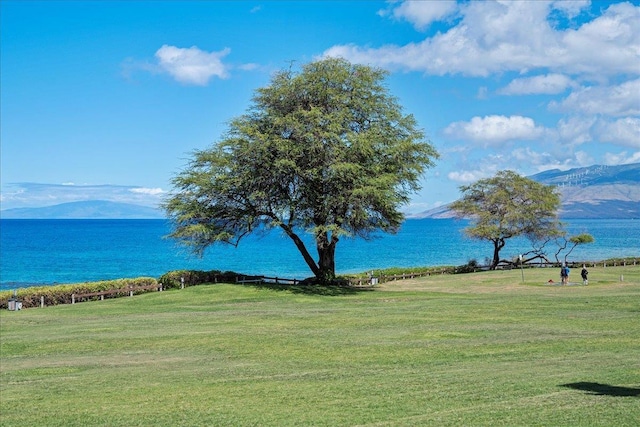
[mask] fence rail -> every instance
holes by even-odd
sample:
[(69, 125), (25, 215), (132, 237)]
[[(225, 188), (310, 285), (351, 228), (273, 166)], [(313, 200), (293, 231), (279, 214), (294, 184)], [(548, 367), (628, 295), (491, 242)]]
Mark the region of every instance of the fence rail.
[(262, 283), (285, 284), (290, 284), (294, 285), (298, 284), (302, 281), (298, 279), (291, 279), (278, 277), (258, 276), (236, 276), (236, 283), (242, 284), (253, 283), (264, 284)]
[(104, 300), (104, 296), (110, 295), (127, 294), (131, 297), (138, 291), (148, 290), (152, 290), (163, 291), (162, 284), (158, 283), (158, 284), (149, 285), (145, 286), (129, 286), (125, 288), (111, 289), (103, 291), (86, 293), (78, 294), (72, 293), (72, 305), (82, 299), (94, 297), (99, 296), (100, 300)]
[(353, 286), (374, 286), (377, 284), (400, 280), (404, 280), (435, 275), (450, 274), (454, 273), (455, 268), (451, 267), (452, 268), (445, 268), (438, 270), (433, 270), (421, 272), (415, 272), (392, 275), (384, 275), (384, 274), (377, 276), (371, 275), (355, 278), (349, 278), (349, 284)]
[[(435, 275), (452, 274), (464, 272), (474, 272), (488, 270), (488, 266), (467, 266), (437, 268), (419, 272), (412, 272), (390, 275), (380, 274), (376, 275), (372, 273), (359, 277), (352, 277), (345, 280), (344, 284), (348, 286), (361, 287), (373, 287), (379, 284), (395, 281)], [(159, 281), (153, 284), (141, 286), (130, 285), (126, 287), (109, 289), (104, 291), (79, 293), (70, 294), (71, 305), (90, 298), (100, 297), (100, 301), (110, 295), (132, 296), (137, 292), (154, 290), (161, 291), (166, 287)], [(272, 284), (293, 285), (304, 284), (305, 281), (280, 277), (237, 275), (234, 282), (241, 284)], [(592, 261), (568, 262), (570, 268), (579, 268), (583, 265), (592, 268), (600, 267), (604, 268), (621, 266), (623, 267), (640, 265), (640, 258), (627, 258), (596, 262)], [(24, 308), (35, 307), (45, 307), (45, 295), (34, 294), (28, 297)], [(522, 264), (523, 268), (559, 268), (561, 262), (535, 262)], [(499, 269), (517, 269), (522, 268), (518, 263), (499, 265)], [(0, 303), (0, 308), (7, 308), (9, 302), (5, 298)], [(68, 298), (66, 302), (58, 300), (53, 302), (53, 305), (69, 303)], [(186, 285), (184, 276), (180, 280), (180, 289)], [(217, 283), (219, 278), (216, 276), (212, 282)], [(233, 280), (230, 276), (224, 280)], [(36, 297), (38, 302), (33, 302)]]
[[(603, 261), (582, 261), (578, 262), (570, 261), (566, 263), (570, 268), (573, 268), (585, 266), (594, 268), (599, 267), (607, 268), (605, 267), (630, 266), (635, 266), (640, 264), (640, 260), (636, 259), (626, 259), (618, 261), (617, 260)], [(552, 268), (556, 267), (558, 268), (564, 263), (560, 262), (532, 262), (523, 264), (523, 267), (528, 268)], [(501, 265), (498, 266), (499, 269), (505, 269), (520, 268), (520, 264), (514, 263), (513, 264)], [(489, 267), (477, 267), (480, 269), (485, 269)]]

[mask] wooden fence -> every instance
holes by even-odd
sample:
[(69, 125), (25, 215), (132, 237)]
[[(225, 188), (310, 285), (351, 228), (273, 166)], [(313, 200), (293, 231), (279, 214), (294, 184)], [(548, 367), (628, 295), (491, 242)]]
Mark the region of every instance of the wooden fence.
[[(370, 275), (361, 277), (346, 279), (349, 286), (369, 286), (392, 281), (410, 279), (434, 275), (447, 274), (452, 274), (455, 268), (444, 268), (439, 270), (434, 270), (422, 272), (405, 273), (394, 275), (384, 275), (374, 276)], [(235, 282), (239, 284), (272, 284), (295, 285), (300, 284), (302, 281), (298, 279), (290, 279), (278, 277), (256, 276), (237, 276)]]
[[(592, 268), (601, 267), (606, 268), (606, 267), (629, 266), (635, 266), (640, 265), (640, 260), (636, 259), (625, 259), (623, 260), (595, 261), (586, 261), (576, 262), (570, 261), (566, 264), (571, 268), (579, 268), (583, 266), (592, 267)], [(530, 263), (525, 263), (522, 267), (529, 268), (558, 268), (563, 264), (560, 262), (532, 262)], [(520, 264), (514, 263), (513, 264), (503, 265), (499, 265), (497, 269), (511, 269), (520, 268)], [(478, 267), (479, 270), (486, 269), (489, 267)]]
[[(434, 275), (453, 274), (459, 272), (457, 267), (448, 267), (439, 269), (433, 269), (421, 272), (411, 272), (392, 275), (381, 274), (376, 276), (372, 274), (360, 277), (353, 277), (346, 279), (345, 285), (359, 287), (371, 287), (381, 283), (425, 277)], [(97, 292), (71, 294), (71, 304), (84, 300), (97, 297), (104, 301), (105, 296), (118, 295), (123, 295), (133, 296), (136, 292), (153, 290), (162, 291), (163, 287), (162, 283), (158, 283), (144, 286), (128, 286), (124, 288), (116, 288)], [(236, 275), (235, 282), (241, 284), (269, 284), (296, 285), (304, 282), (298, 279), (291, 279), (279, 277)], [(572, 268), (579, 268), (585, 265), (591, 268), (601, 267), (632, 266), (640, 265), (640, 260), (633, 258), (595, 262), (594, 261), (572, 262), (566, 263)], [(539, 262), (522, 265), (525, 268), (559, 268), (560, 263)], [(503, 269), (520, 269), (520, 264), (510, 264), (497, 267)], [(472, 271), (480, 271), (487, 270), (488, 266), (475, 266)], [(40, 306), (45, 307), (45, 296), (40, 296)], [(184, 279), (182, 279), (181, 289), (185, 286)]]
[(291, 279), (275, 277), (259, 276), (237, 276), (235, 282), (241, 284), (255, 283), (260, 284), (266, 283), (277, 284), (285, 284), (296, 285), (302, 281), (298, 279)]
[[(361, 287), (368, 286), (374, 286), (378, 284), (401, 280), (404, 280), (435, 275), (452, 274), (456, 273), (456, 267), (446, 267), (446, 268), (430, 270), (429, 271), (404, 273), (392, 275), (369, 275), (347, 279), (349, 285)], [(291, 285), (298, 285), (302, 280), (275, 277), (259, 276), (236, 276), (236, 283), (243, 284), (259, 284), (263, 283)], [(615, 260), (594, 262), (593, 261), (573, 262), (566, 263), (572, 268), (578, 268), (584, 265), (594, 268), (602, 266), (604, 268), (609, 267), (634, 265), (635, 266), (640, 264), (640, 260), (634, 259), (627, 259), (618, 261)], [(540, 262), (540, 263), (523, 264), (525, 268), (559, 268), (561, 263)], [(498, 266), (499, 269), (516, 269), (521, 267), (516, 264)], [(473, 271), (485, 271), (490, 268), (487, 266), (476, 266)]]
[(149, 285), (145, 286), (129, 286), (125, 288), (115, 289), (111, 289), (103, 291), (77, 294), (72, 293), (72, 304), (75, 304), (76, 302), (80, 302), (80, 300), (99, 296), (100, 300), (104, 300), (104, 297), (110, 295), (126, 295), (128, 294), (131, 298), (137, 291), (145, 291), (152, 290), (163, 291), (162, 284), (158, 283), (158, 284)]
[(453, 274), (456, 268), (451, 267), (449, 268), (445, 268), (438, 270), (433, 270), (421, 272), (414, 272), (391, 275), (384, 275), (375, 276), (371, 275), (354, 278), (349, 278), (349, 284), (353, 286), (374, 286), (378, 284), (394, 281), (412, 279), (420, 277), (426, 277), (434, 275)]

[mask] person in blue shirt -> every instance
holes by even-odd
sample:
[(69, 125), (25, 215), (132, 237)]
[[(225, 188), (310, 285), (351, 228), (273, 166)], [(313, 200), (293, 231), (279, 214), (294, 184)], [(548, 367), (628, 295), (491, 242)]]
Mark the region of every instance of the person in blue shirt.
[(562, 285), (566, 285), (568, 283), (570, 270), (568, 266), (564, 264), (562, 264), (560, 275), (561, 275), (561, 283)]

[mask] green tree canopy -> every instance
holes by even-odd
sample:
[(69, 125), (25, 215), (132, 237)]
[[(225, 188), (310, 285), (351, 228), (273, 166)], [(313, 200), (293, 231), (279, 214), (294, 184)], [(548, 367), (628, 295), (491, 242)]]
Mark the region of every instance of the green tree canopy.
[(508, 239), (518, 236), (525, 236), (533, 240), (555, 237), (562, 234), (557, 216), (560, 199), (554, 188), (521, 176), (512, 171), (500, 171), (494, 177), (480, 180), (468, 186), (461, 186), (462, 198), (450, 205), (459, 217), (470, 217), (473, 223), (465, 229), (466, 234), (472, 238), (491, 241), (494, 247), (491, 269), (495, 269), (500, 262), (500, 251), (505, 245)]
[(559, 248), (555, 255), (556, 261), (560, 262), (559, 258), (559, 254), (563, 251), (571, 244), (571, 246), (567, 252), (564, 256), (564, 263), (566, 263), (569, 256), (576, 247), (580, 245), (592, 243), (595, 241), (594, 237), (588, 233), (581, 233), (567, 238), (565, 234), (560, 236), (555, 240)]
[[(220, 242), (238, 244), (243, 236), (261, 229), (277, 227), (290, 237), (315, 276), (323, 282), (335, 278), (335, 247), (342, 236), (369, 238), (374, 231), (396, 232), (404, 218), (399, 208), (408, 202), (411, 194), (420, 188), (419, 181), (425, 169), (432, 166), (437, 153), (418, 128), (413, 116), (403, 114), (401, 106), (384, 85), (386, 74), (383, 70), (350, 63), (341, 59), (325, 59), (307, 64), (298, 73), (290, 69), (276, 73), (270, 85), (257, 90), (251, 106), (245, 114), (231, 121), (226, 135), (211, 148), (195, 152), (189, 165), (173, 179), (175, 190), (163, 205), (174, 227), (171, 235), (200, 255), (209, 245)], [(298, 234), (303, 230), (313, 235), (318, 256), (316, 261)]]

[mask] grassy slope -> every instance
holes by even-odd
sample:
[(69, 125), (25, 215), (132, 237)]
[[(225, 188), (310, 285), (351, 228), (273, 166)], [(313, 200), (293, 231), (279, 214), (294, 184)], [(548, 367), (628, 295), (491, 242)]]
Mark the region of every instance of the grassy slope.
[(449, 426), (472, 425), (635, 426), (640, 418), (640, 267), (590, 269), (590, 286), (548, 286), (547, 279), (557, 279), (555, 270), (525, 270), (525, 284), (519, 271), (433, 277), (386, 284), (374, 291), (319, 294), (230, 285), (210, 285), (107, 301), (0, 313), (1, 362), (0, 371), (0, 418), (2, 426), (133, 426), (222, 425), (298, 426), (302, 425)]

